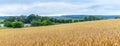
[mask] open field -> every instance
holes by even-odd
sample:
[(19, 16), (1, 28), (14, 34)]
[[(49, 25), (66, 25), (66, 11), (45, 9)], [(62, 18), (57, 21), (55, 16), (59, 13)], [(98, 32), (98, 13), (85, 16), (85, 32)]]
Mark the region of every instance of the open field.
[(105, 20), (95, 21), (85, 22), (77, 23), (67, 24), (55, 25), (51, 26), (35, 27), (24, 28), (14, 29), (1, 29), (0, 32), (0, 46), (120, 46), (120, 19), (115, 19), (111, 20)]

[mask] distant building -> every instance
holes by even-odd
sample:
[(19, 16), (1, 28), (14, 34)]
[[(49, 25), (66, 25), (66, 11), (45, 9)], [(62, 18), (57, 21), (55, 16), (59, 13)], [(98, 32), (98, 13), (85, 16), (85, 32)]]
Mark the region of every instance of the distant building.
[[(32, 25), (28, 24), (24, 24), (24, 27), (30, 27)], [(0, 24), (0, 27), (4, 27), (4, 24)]]
[(24, 24), (24, 27), (30, 27), (32, 25), (28, 24)]
[(0, 24), (0, 27), (4, 27), (4, 24)]

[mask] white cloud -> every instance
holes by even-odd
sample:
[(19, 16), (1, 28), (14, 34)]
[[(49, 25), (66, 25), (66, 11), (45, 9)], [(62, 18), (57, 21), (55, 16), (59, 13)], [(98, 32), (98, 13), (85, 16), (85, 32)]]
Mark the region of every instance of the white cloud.
[(15, 4), (9, 4), (11, 5), (7, 4), (9, 5), (0, 5), (1, 7), (0, 8), (0, 12), (12, 11), (16, 11), (21, 9), (24, 10), (28, 9), (27, 5)]
[(5, 5), (1, 5), (0, 12), (1, 13), (2, 13), (6, 14), (4, 13), (9, 14), (15, 14), (15, 15), (19, 14), (17, 15), (22, 14), (29, 14), (34, 13), (42, 15), (50, 15), (48, 14), (52, 15), (50, 14), (56, 14), (54, 15), (59, 14), (66, 14), (70, 12), (74, 12), (79, 9), (81, 9), (85, 7), (88, 7), (86, 6), (82, 6), (68, 3), (60, 2), (54, 2), (44, 3), (38, 2), (40, 3), (25, 4), (11, 4)]
[(119, 11), (120, 7), (119, 6), (120, 4), (118, 0), (94, 0), (93, 2), (85, 3), (74, 4), (72, 3), (58, 2), (37, 2), (29, 4), (14, 4), (0, 5), (1, 6), (0, 9), (0, 15), (19, 15), (23, 14), (27, 15), (32, 13), (42, 15), (51, 15), (49, 16), (55, 15), (70, 14), (120, 14), (120, 9)]

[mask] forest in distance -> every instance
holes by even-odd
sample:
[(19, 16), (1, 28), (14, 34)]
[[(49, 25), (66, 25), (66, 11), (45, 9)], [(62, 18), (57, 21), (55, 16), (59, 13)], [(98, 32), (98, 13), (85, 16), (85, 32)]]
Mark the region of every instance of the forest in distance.
[(5, 25), (2, 26), (10, 28), (20, 28), (24, 27), (24, 24), (30, 24), (27, 26), (26, 27), (32, 26), (31, 27), (39, 26), (43, 26), (54, 25), (58, 24), (71, 23), (79, 22), (90, 21), (98, 20), (111, 19), (116, 19), (120, 18), (119, 16), (103, 16), (97, 15), (99, 16), (91, 15), (85, 15), (87, 16), (83, 15), (73, 15), (59, 16), (40, 16), (35, 14), (31, 14), (27, 16), (22, 15), (20, 16), (13, 16), (3, 17), (1, 18), (1, 22), (0, 23)]

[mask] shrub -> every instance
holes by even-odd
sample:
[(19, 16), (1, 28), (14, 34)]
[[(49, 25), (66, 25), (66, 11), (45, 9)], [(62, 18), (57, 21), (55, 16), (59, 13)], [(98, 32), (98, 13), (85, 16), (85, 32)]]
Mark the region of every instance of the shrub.
[(52, 25), (53, 23), (51, 21), (47, 20), (43, 20), (42, 23), (43, 27), (44, 26)]
[(5, 22), (4, 21), (4, 26), (7, 27), (12, 27), (12, 22), (7, 22), (9, 21)]
[(20, 28), (24, 27), (24, 26), (23, 22), (16, 22), (18, 21), (12, 23), (12, 25), (13, 28)]
[(32, 21), (31, 24), (31, 26), (41, 26), (41, 22), (39, 21)]
[(80, 21), (76, 19), (72, 22), (78, 22)]

